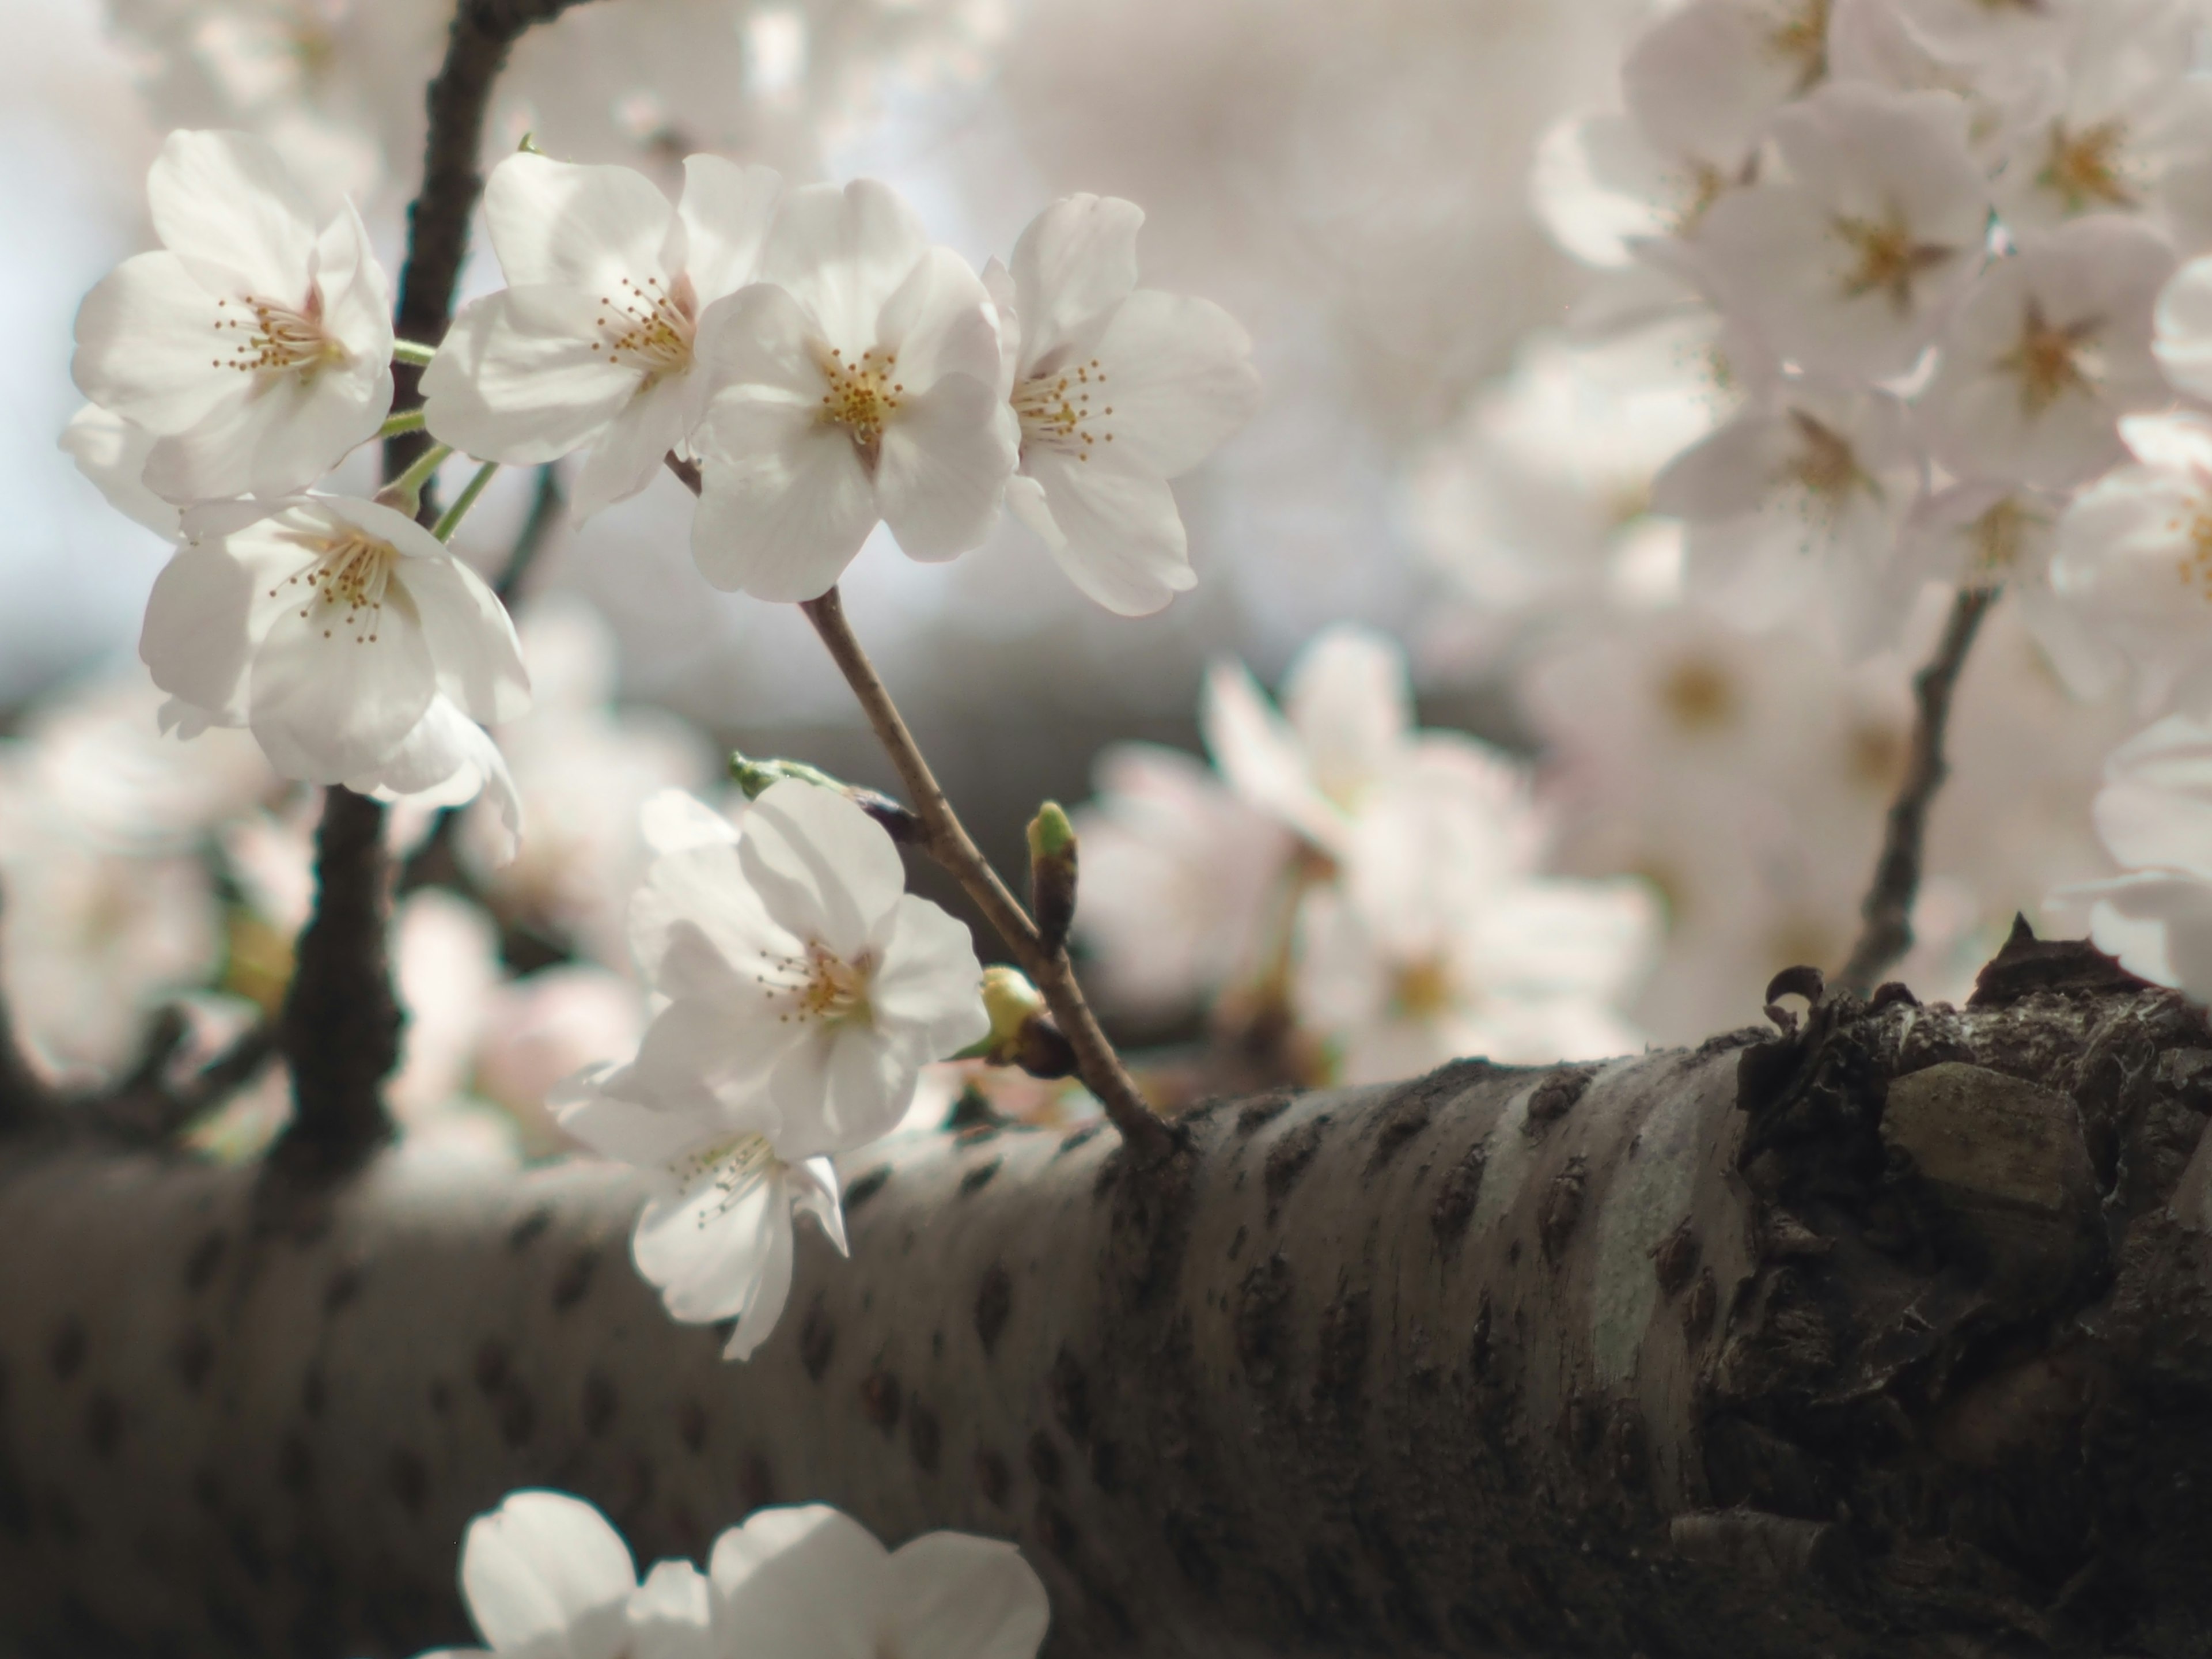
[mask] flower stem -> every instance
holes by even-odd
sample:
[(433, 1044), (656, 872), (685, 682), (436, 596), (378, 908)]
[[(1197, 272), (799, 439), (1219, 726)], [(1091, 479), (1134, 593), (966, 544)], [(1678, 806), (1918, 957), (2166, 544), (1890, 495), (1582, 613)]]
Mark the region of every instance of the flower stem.
[(407, 433), (422, 431), (425, 424), (423, 407), (419, 407), (394, 412), (388, 416), (375, 435), (380, 440)]
[(433, 535), (441, 543), (448, 542), (500, 467), (498, 462), (488, 461), (482, 464), (458, 498), (439, 518), (433, 528)]
[(926, 850), (956, 878), (1006, 942), (1045, 1000), (1075, 1055), (1081, 1076), (1127, 1144), (1148, 1164), (1167, 1155), (1181, 1142), (1177, 1132), (1146, 1103), (1083, 995), (1066, 948), (1048, 948), (1036, 927), (981, 854), (954, 811), (843, 612), (840, 593), (835, 587), (800, 606), (845, 677), (902, 780), (911, 805), (927, 830)]
[(2002, 590), (1988, 587), (1963, 587), (1957, 596), (1936, 652), (1915, 678), (1916, 720), (1905, 775), (1888, 814), (1885, 838), (1870, 890), (1863, 905), (1863, 930), (1836, 983), (1843, 988), (1865, 995), (1915, 942), (1909, 917), (1923, 874), (1925, 834), (1932, 799), (1949, 774), (1943, 746), (1953, 693), (1980, 625)]
[(435, 444), (420, 454), (378, 492), (379, 499), (413, 515), (422, 491), (447, 458), (453, 453), (450, 446)]
[(435, 348), (404, 339), (395, 339), (392, 359), (396, 362), (417, 367), (427, 367), (434, 356)]

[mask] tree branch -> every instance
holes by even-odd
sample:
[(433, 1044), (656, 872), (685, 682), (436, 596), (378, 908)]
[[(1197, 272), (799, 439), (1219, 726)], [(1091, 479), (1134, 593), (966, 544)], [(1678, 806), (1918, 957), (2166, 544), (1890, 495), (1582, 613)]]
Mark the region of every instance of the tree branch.
[(892, 1543), (938, 1526), (1014, 1538), (1053, 1595), (1052, 1656), (1666, 1655), (1670, 1659), (1955, 1659), (1955, 1655), (2189, 1655), (2212, 1650), (2212, 1179), (2202, 1013), (2038, 945), (2031, 994), (1994, 969), (1966, 1009), (1823, 1001), (1791, 1035), (1751, 1031), (1611, 1064), (1518, 1071), (1469, 1060), (1394, 1088), (1223, 1102), (1193, 1115), (1188, 1152), (1143, 1181), (1109, 1137), (998, 1128), (897, 1139), (848, 1168), (852, 1259), (804, 1231), (784, 1322), (749, 1364), (723, 1364), (718, 1333), (670, 1322), (623, 1259), (641, 1188), (605, 1165), (502, 1175), (399, 1158), (273, 1220), (246, 1171), (14, 1139), (1, 1147), (0, 1640), (68, 1653), (404, 1655), (467, 1639), (453, 1581), (464, 1523), (521, 1485), (579, 1491), (623, 1528), (641, 1559), (702, 1553), (715, 1533), (762, 1502), (836, 1502)]
[[(295, 1112), (272, 1155), (280, 1170), (336, 1173), (353, 1167), (392, 1133), (381, 1098), (381, 1081), (397, 1062), (403, 1013), (394, 995), (386, 948), (390, 872), (382, 842), (383, 807), (336, 785), (328, 790), (318, 836), (316, 908), (299, 942), (295, 974), (279, 1025), (279, 1043), (292, 1076)], [(422, 185), (409, 211), (409, 246), (400, 280), (395, 331), (402, 340), (434, 347), (447, 331), (473, 212), (483, 188), (479, 155), (491, 88), (515, 39), (536, 23), (556, 15), (575, 0), (462, 0), (455, 12), (443, 64), (427, 91), (428, 124)], [(383, 459), (386, 479), (398, 477), (431, 448), (431, 435), (420, 428), (386, 438)], [(396, 410), (418, 405), (421, 367), (400, 361), (394, 365)], [(419, 516), (427, 526), (437, 519), (434, 492), (423, 489)]]
[(548, 543), (566, 503), (556, 466), (550, 462), (538, 467), (531, 506), (511, 550), (506, 565), (494, 587), (502, 604), (512, 608), (519, 597), (525, 580)]
[(1173, 1152), (1180, 1141), (1176, 1131), (1146, 1103), (1086, 1003), (1065, 945), (1048, 946), (1036, 927), (983, 856), (961, 823), (845, 616), (839, 591), (834, 585), (824, 595), (800, 605), (860, 702), (927, 832), (926, 850), (955, 878), (1008, 945), (1045, 1000), (1074, 1054), (1081, 1077), (1141, 1162), (1152, 1164)]
[(1933, 799), (1949, 774), (1943, 747), (1952, 696), (1971, 647), (2000, 589), (1989, 586), (1962, 587), (1955, 599), (1936, 650), (1914, 679), (1916, 718), (1906, 770), (1887, 818), (1885, 837), (1869, 891), (1862, 906), (1864, 927), (1836, 982), (1841, 988), (1864, 994), (1911, 948), (1914, 938), (1910, 918), (1923, 873), (1927, 820)]

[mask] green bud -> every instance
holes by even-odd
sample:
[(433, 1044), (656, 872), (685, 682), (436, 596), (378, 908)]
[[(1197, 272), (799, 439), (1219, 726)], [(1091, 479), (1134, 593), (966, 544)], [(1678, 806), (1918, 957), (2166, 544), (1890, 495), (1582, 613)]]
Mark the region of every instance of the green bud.
[(1047, 950), (1056, 951), (1063, 947), (1075, 914), (1078, 868), (1078, 839), (1066, 812), (1056, 802), (1046, 801), (1027, 827), (1027, 838), (1031, 857), (1031, 910)]

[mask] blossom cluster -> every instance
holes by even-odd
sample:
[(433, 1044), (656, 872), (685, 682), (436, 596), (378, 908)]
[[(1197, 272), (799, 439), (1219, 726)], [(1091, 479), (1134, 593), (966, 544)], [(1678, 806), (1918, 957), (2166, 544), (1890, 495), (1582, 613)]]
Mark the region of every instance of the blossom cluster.
[(1218, 663), (1206, 683), (1200, 725), (1215, 767), (1158, 745), (1118, 744), (1100, 759), (1100, 797), (1080, 813), (1087, 900), (1077, 928), (1098, 957), (1102, 992), (1133, 1013), (1210, 1001), (1228, 1037), (1287, 1023), (1298, 1036), (1291, 1074), (1361, 1083), (1403, 1078), (1470, 1054), (1516, 1063), (1612, 1056), (1641, 1042), (1619, 1010), (1646, 969), (1656, 917), (1647, 887), (1633, 878), (1594, 881), (1542, 875), (1548, 833), (1522, 765), (1461, 732), (1414, 730), (1406, 660), (1392, 641), (1345, 625), (1321, 634), (1291, 668), (1279, 712), (1239, 664)]
[(1049, 1621), (1046, 1590), (1014, 1545), (948, 1530), (926, 1534), (890, 1552), (854, 1519), (824, 1504), (762, 1508), (715, 1539), (704, 1571), (688, 1559), (661, 1559), (640, 1580), (629, 1545), (595, 1507), (567, 1493), (526, 1488), (471, 1522), (463, 1540), (459, 1577), (465, 1601), (485, 1648), (447, 1652), (607, 1659), (631, 1654), (644, 1659), (921, 1659), (957, 1653), (969, 1659), (1035, 1659)]
[[(1967, 674), (1968, 721), (2049, 733), (2002, 760), (1961, 732), (1954, 749), (1984, 776), (1937, 815), (1950, 849), (1984, 848), (1929, 885), (1912, 973), (1936, 990), (2048, 888), (2092, 875), (2100, 857), (2079, 807), (2125, 713), (2070, 712), (2047, 695), (2051, 677), (2092, 702), (2126, 688), (2135, 719), (2209, 714), (2202, 574), (2212, 315), (2212, 83), (2194, 71), (2201, 9), (2183, 0), (1988, 7), (1948, 0), (1691, 0), (1642, 27), (1623, 55), (1620, 111), (1565, 122), (1540, 148), (1532, 201), (1559, 245), (1587, 268), (1565, 331), (1531, 340), (1518, 366), (1412, 474), (1409, 524), (1473, 611), (1432, 648), (1510, 674), (1553, 758), (1572, 868), (1647, 870), (1669, 902), (1671, 971), (1655, 986), (1724, 981), (1741, 997), (1785, 960), (1841, 961), (1881, 806), (1902, 766), (1905, 674), (1933, 636), (1930, 594), (2002, 586), (2010, 598)], [(1641, 729), (1711, 770), (1695, 796), (1635, 738)], [(1727, 1014), (1709, 1002), (1650, 1012), (1672, 1035)], [(2022, 811), (2021, 791), (2051, 799), (2053, 811)]]

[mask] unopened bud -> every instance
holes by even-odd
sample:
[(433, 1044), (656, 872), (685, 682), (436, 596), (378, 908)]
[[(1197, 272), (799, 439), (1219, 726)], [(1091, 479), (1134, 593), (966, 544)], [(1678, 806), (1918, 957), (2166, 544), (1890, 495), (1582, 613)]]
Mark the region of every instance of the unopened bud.
[(919, 815), (881, 792), (848, 784), (806, 763), (781, 759), (756, 760), (733, 751), (730, 763), (731, 776), (749, 799), (756, 799), (778, 781), (797, 781), (837, 792), (858, 805), (887, 831), (896, 843), (919, 845), (927, 841), (927, 833)]
[(1026, 828), (1031, 862), (1031, 910), (1047, 951), (1057, 951), (1064, 945), (1076, 911), (1078, 869), (1078, 840), (1066, 813), (1056, 802), (1046, 801)]
[(1049, 1017), (1044, 1000), (1030, 981), (1014, 968), (995, 964), (983, 970), (982, 1000), (991, 1026), (988, 1036), (957, 1058), (981, 1059), (993, 1065), (1017, 1066), (1033, 1076), (1048, 1079), (1072, 1076), (1076, 1068), (1073, 1048)]

